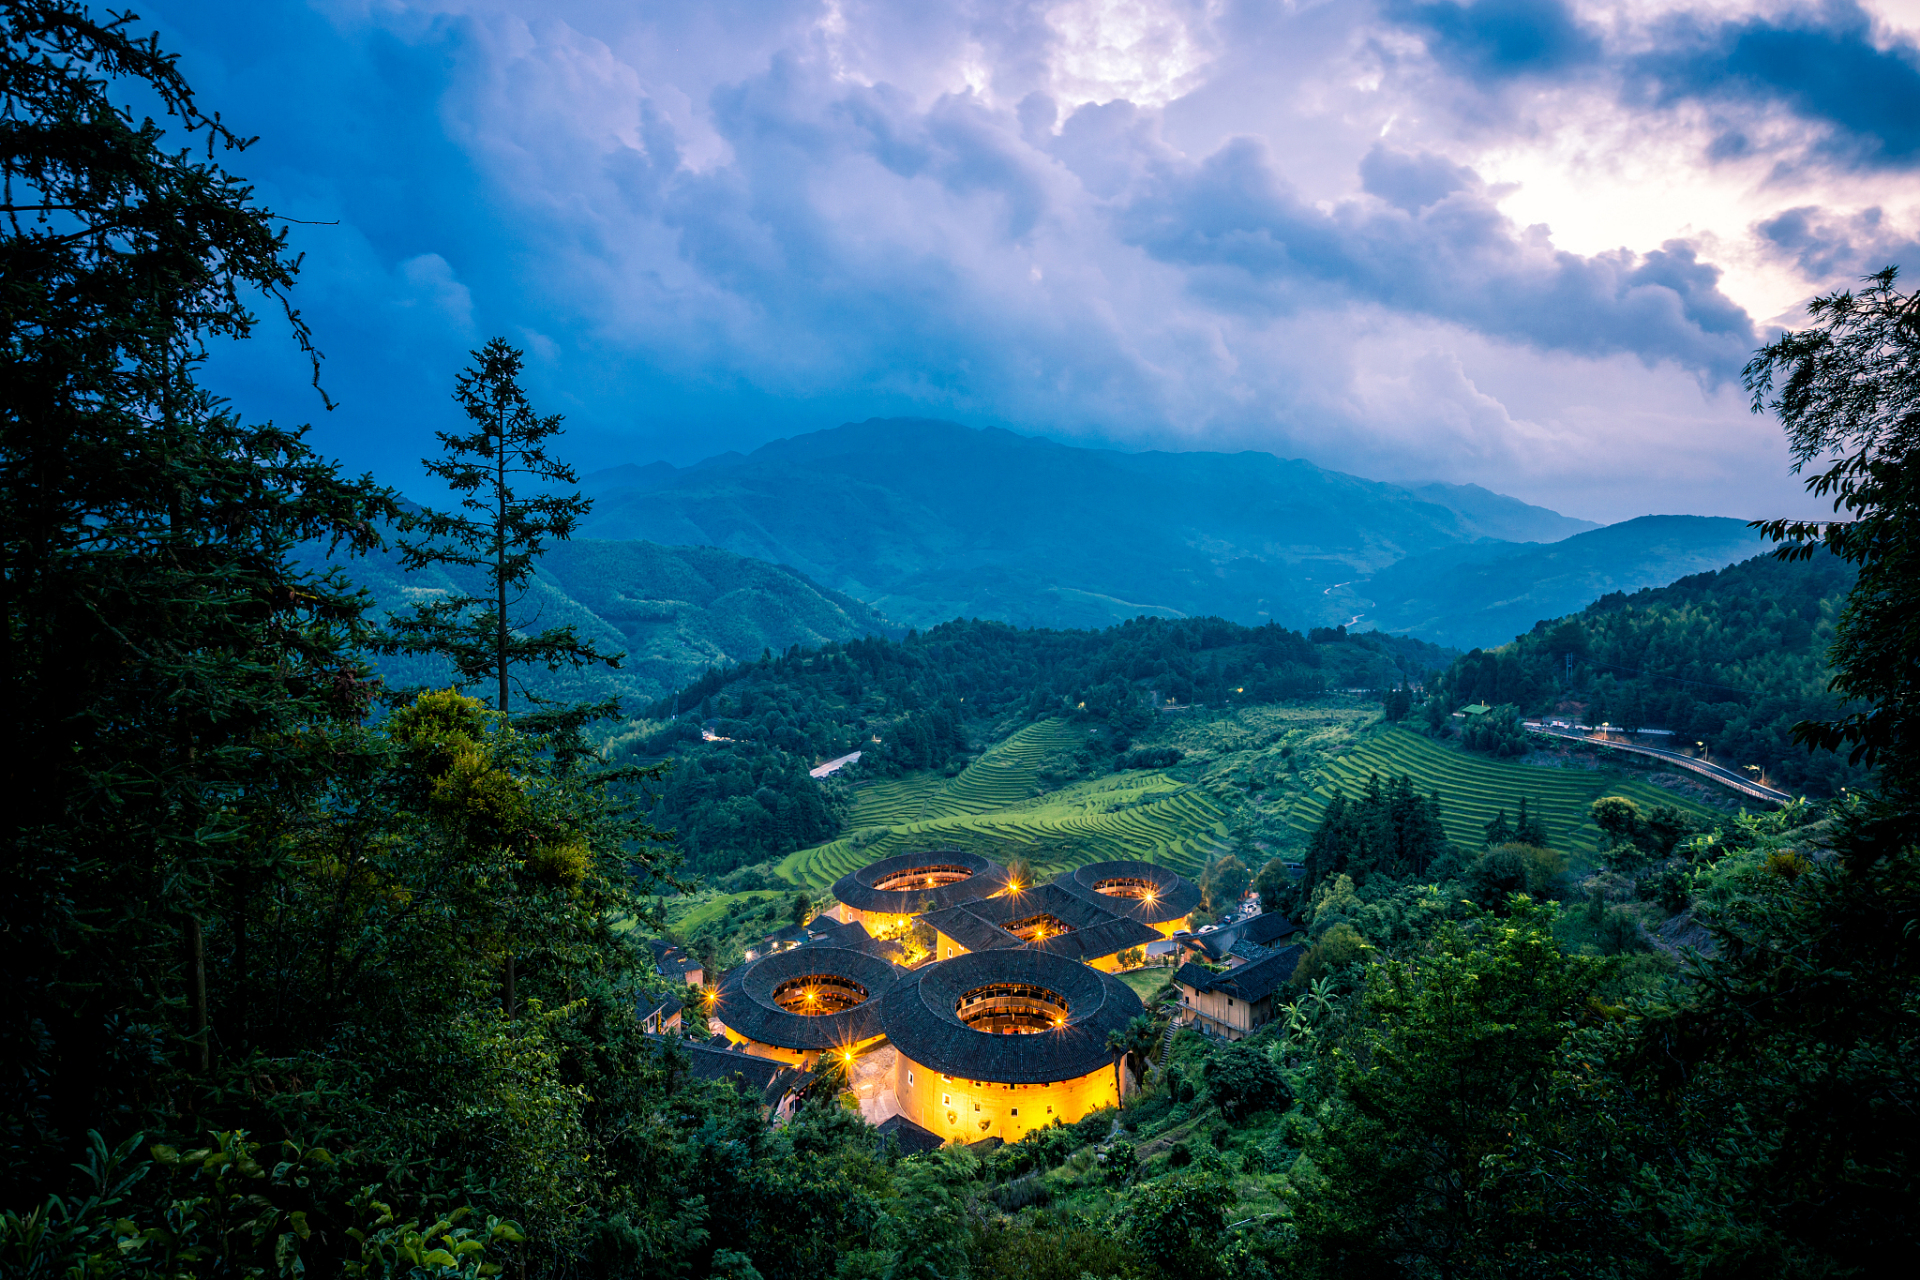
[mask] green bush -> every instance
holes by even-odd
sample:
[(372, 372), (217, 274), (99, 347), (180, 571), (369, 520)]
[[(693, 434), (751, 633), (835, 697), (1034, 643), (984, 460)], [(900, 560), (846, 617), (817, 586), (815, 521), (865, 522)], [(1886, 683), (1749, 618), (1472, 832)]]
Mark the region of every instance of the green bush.
[(1242, 1041), (1219, 1046), (1208, 1059), (1203, 1069), (1210, 1098), (1226, 1118), (1233, 1121), (1243, 1115), (1269, 1108), (1284, 1108), (1292, 1102), (1280, 1072), (1262, 1046)]

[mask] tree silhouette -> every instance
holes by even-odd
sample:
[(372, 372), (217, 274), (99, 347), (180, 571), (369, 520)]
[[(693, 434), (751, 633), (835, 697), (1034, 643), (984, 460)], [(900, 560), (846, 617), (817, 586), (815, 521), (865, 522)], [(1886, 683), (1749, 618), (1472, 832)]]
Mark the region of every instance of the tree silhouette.
[(472, 354), (473, 363), (457, 376), (455, 394), (472, 426), (468, 433), (436, 432), (446, 457), (422, 460), (426, 470), (459, 496), (464, 514), (422, 509), (403, 518), (400, 550), (408, 571), (439, 565), (484, 584), (484, 593), (468, 591), (415, 605), (411, 614), (391, 617), (383, 646), (388, 653), (439, 654), (452, 664), (462, 684), (492, 684), (497, 711), (510, 712), (513, 668), (537, 663), (552, 671), (601, 663), (617, 667), (624, 654), (603, 654), (568, 625), (532, 632), (537, 619), (515, 613), (548, 539), (567, 540), (593, 504), (576, 493), (552, 493), (552, 486), (578, 484), (573, 468), (548, 456), (546, 442), (561, 431), (561, 415), (537, 415), (519, 384), (524, 354), (497, 337)]

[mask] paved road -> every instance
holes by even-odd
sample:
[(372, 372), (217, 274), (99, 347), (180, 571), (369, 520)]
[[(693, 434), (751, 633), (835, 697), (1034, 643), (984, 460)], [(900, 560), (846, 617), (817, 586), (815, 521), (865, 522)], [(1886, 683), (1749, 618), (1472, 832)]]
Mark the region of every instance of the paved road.
[(1672, 750), (1618, 742), (1593, 736), (1573, 730), (1529, 723), (1525, 727), (1530, 732), (1660, 759), (1727, 785), (1747, 795), (1774, 803), (1784, 803), (1794, 798), (1790, 794), (1754, 781), (1731, 769)]

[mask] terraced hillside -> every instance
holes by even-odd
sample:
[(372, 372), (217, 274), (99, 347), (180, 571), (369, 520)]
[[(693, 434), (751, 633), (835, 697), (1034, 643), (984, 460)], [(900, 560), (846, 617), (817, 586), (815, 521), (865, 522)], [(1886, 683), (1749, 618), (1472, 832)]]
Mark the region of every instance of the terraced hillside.
[(1026, 856), (1044, 875), (1109, 858), (1143, 858), (1195, 875), (1226, 837), (1222, 809), (1206, 794), (1159, 771), (1138, 771), (1102, 777), (1040, 794), (1040, 767), (1048, 755), (1077, 747), (1085, 731), (1063, 721), (1051, 720), (1026, 727), (995, 746), (952, 779), (926, 777), (866, 784), (857, 791), (846, 837), (788, 856), (777, 867), (784, 878), (820, 890), (847, 872), (879, 858), (918, 847), (963, 847), (1000, 861)]
[(1443, 802), (1443, 823), (1452, 841), (1470, 849), (1482, 843), (1484, 827), (1502, 807), (1512, 819), (1523, 796), (1542, 821), (1555, 848), (1586, 854), (1598, 850), (1601, 835), (1586, 817), (1593, 800), (1605, 795), (1624, 795), (1645, 807), (1669, 803), (1703, 818), (1724, 817), (1693, 801), (1635, 777), (1604, 771), (1543, 768), (1491, 760), (1454, 751), (1403, 727), (1378, 730), (1348, 749), (1321, 762), (1308, 792), (1293, 803), (1286, 821), (1304, 837), (1317, 827), (1336, 788), (1351, 796), (1365, 789), (1369, 774), (1410, 776), (1421, 792), (1439, 791)]

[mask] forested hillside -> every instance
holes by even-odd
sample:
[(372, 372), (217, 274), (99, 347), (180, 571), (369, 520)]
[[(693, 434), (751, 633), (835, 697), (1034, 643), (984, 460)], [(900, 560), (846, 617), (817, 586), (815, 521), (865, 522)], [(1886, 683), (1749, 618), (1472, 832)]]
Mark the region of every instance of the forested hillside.
[(1671, 728), (1681, 746), (1703, 742), (1715, 757), (1764, 767), (1773, 786), (1823, 796), (1868, 783), (1869, 772), (1832, 753), (1809, 754), (1791, 737), (1794, 723), (1834, 718), (1849, 708), (1829, 687), (1828, 651), (1856, 571), (1838, 558), (1823, 551), (1809, 560), (1789, 562), (1767, 556), (1629, 595), (1615, 592), (1569, 617), (1544, 621), (1510, 644), (1461, 656), (1434, 685), (1451, 707), (1467, 703), (1515, 704), (1526, 714), (1554, 714), (1636, 730), (1645, 727)]
[(1251, 705), (1348, 688), (1381, 689), (1418, 681), (1453, 655), (1423, 642), (1332, 629), (1305, 636), (1275, 625), (1249, 628), (1215, 619), (1172, 621), (1148, 618), (1095, 632), (1030, 630), (981, 621), (947, 623), (893, 642), (875, 638), (802, 650), (711, 673), (648, 709), (649, 719), (624, 728), (607, 748), (615, 760), (673, 760), (653, 822), (677, 833), (694, 869), (719, 874), (831, 838), (839, 830), (838, 787), (808, 778), (812, 764), (859, 750), (864, 756), (843, 778), (885, 777), (911, 770), (957, 768), (984, 743), (1031, 721), (1060, 716), (1100, 731), (1083, 744), (1087, 768), (1110, 769), (1165, 704)]
[(1539, 620), (1575, 612), (1603, 596), (1665, 585), (1680, 577), (1750, 559), (1761, 547), (1759, 535), (1742, 520), (1691, 516), (1646, 516), (1582, 533), (1546, 545), (1484, 541), (1410, 557), (1344, 589), (1366, 625), (1465, 649), (1506, 643)]
[[(647, 542), (582, 539), (557, 542), (541, 559), (520, 607), (544, 626), (569, 625), (604, 652), (626, 654), (617, 669), (598, 666), (555, 673), (532, 667), (518, 677), (531, 691), (554, 699), (592, 701), (618, 696), (631, 714), (712, 667), (751, 661), (767, 650), (900, 634), (901, 629), (861, 602), (818, 585), (796, 570), (709, 547), (666, 546)], [(390, 548), (394, 540), (389, 531), (388, 548), (338, 562), (349, 579), (369, 590), (379, 613), (391, 612), (448, 592), (473, 590), (480, 582), (479, 571), (435, 566), (408, 571)], [(380, 658), (377, 669), (392, 683), (402, 686), (440, 686), (450, 681), (444, 662), (391, 655)], [(301, 562), (317, 568), (327, 563), (319, 548), (307, 548)]]

